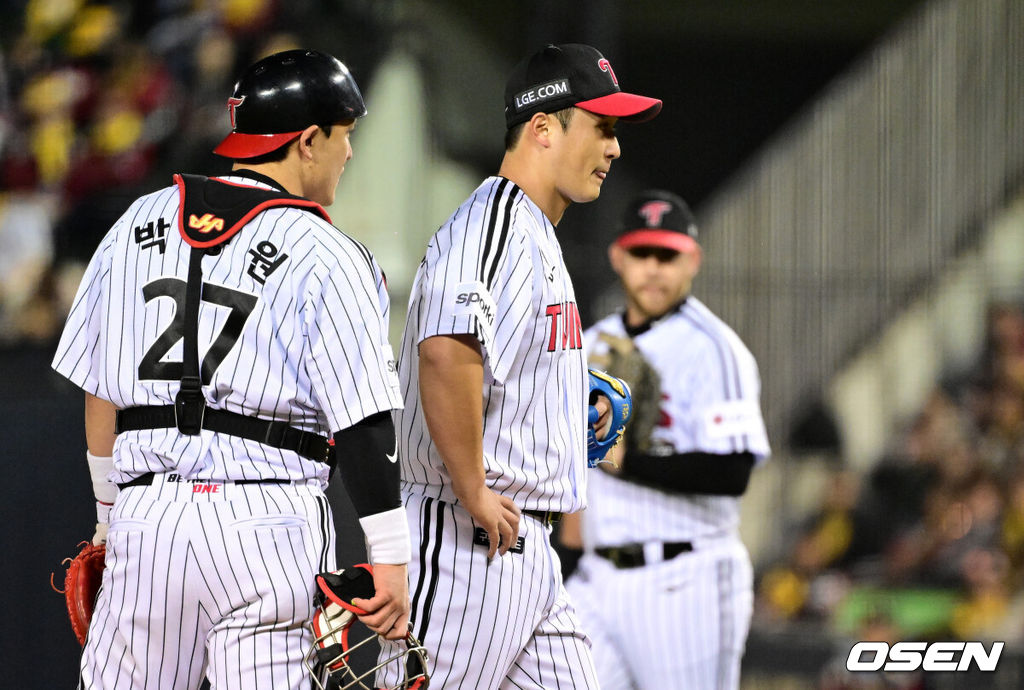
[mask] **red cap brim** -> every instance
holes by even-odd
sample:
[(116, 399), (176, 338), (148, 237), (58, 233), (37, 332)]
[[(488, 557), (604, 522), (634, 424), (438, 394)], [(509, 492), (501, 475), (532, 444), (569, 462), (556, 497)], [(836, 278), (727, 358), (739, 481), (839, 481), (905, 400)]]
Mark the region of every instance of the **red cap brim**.
[(643, 122), (654, 118), (660, 111), (662, 107), (661, 100), (624, 92), (616, 92), (602, 97), (576, 103), (577, 107), (599, 115), (619, 117), (624, 120), (634, 122)]
[(662, 229), (642, 229), (625, 233), (616, 240), (616, 244), (624, 249), (643, 246), (650, 246), (666, 248), (681, 252), (689, 252), (697, 248), (698, 244), (692, 237), (677, 231)]
[(300, 135), (301, 131), (272, 134), (249, 134), (232, 132), (212, 151), (216, 154), (231, 159), (243, 159), (255, 157), (271, 152), (288, 143)]

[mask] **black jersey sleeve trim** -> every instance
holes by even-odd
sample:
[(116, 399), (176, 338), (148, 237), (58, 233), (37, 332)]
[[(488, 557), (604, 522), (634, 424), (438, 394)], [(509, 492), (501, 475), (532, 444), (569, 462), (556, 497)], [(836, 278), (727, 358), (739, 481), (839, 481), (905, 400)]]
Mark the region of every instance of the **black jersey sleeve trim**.
[(512, 182), (504, 208), (501, 232), (496, 248), (494, 259), (490, 266), (486, 279), (485, 284), (489, 291), (493, 286), (494, 278), (506, 249), (507, 242), (509, 231), (511, 224), (511, 212), (516, 200), (519, 188)]
[(505, 179), (501, 179), (498, 183), (495, 193), (491, 202), (491, 208), (485, 236), (483, 250), (481, 256), (480, 268), (478, 278), (481, 283), (485, 283), (485, 279), (488, 272), (488, 262), (491, 255), (491, 249), (497, 223), (500, 202), (503, 197), (505, 187), (509, 184), (509, 180)]

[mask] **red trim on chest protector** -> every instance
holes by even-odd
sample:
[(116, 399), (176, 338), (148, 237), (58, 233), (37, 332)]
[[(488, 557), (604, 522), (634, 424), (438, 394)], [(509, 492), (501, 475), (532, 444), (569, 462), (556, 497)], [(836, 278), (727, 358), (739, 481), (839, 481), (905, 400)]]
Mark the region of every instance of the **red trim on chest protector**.
[[(264, 199), (252, 206), (238, 219), (226, 227), (226, 219), (213, 213), (216, 209), (201, 206), (198, 210), (206, 212), (201, 216), (194, 213), (186, 213), (186, 182), (182, 174), (174, 174), (173, 179), (179, 190), (179, 232), (186, 243), (195, 248), (206, 248), (215, 246), (225, 242), (262, 211), (276, 207), (296, 207), (305, 209), (317, 214), (328, 222), (332, 222), (326, 210), (316, 202), (268, 189), (211, 178), (203, 178), (206, 183), (223, 184), (238, 188), (254, 190), (258, 198), (271, 194), (281, 194), (276, 198)], [(211, 235), (209, 240), (202, 240), (192, 237), (186, 227), (186, 215), (189, 215), (188, 222), (192, 229), (198, 232)]]

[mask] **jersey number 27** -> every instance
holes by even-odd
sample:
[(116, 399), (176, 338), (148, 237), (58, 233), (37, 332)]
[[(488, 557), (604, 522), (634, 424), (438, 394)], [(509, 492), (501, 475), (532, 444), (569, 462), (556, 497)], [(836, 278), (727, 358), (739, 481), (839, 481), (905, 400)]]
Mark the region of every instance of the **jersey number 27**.
[[(143, 357), (138, 369), (139, 380), (180, 380), (183, 372), (183, 363), (162, 360), (177, 342), (183, 339), (184, 329), (184, 318), (187, 282), (178, 278), (166, 277), (157, 279), (143, 286), (142, 291), (146, 304), (159, 297), (171, 297), (175, 303), (175, 309), (171, 323), (156, 340)], [(214, 284), (202, 283), (202, 301), (230, 309), (223, 327), (210, 347), (201, 363), (202, 384), (207, 385), (211, 382), (213, 374), (237, 341), (245, 324), (257, 301), (256, 296)]]

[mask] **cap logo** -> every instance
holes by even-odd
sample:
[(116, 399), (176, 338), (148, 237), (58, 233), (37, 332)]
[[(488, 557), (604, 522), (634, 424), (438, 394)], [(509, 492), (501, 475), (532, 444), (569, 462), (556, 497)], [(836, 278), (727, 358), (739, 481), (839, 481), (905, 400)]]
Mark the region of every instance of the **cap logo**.
[(244, 94), (241, 98), (232, 96), (227, 99), (227, 105), (229, 112), (231, 127), (233, 131), (236, 127), (236, 108), (242, 104), (245, 99)]
[(619, 86), (617, 79), (609, 61), (605, 58), (601, 58), (598, 62), (598, 67), (602, 70), (600, 71), (608, 72), (615, 86)]
[(557, 80), (533, 87), (516, 95), (514, 101), (516, 111), (519, 112), (547, 100), (572, 94), (568, 78), (562, 78)]
[(643, 216), (646, 222), (648, 227), (657, 227), (661, 226), (664, 215), (670, 211), (672, 207), (669, 202), (657, 200), (645, 202), (638, 210), (639, 215)]

